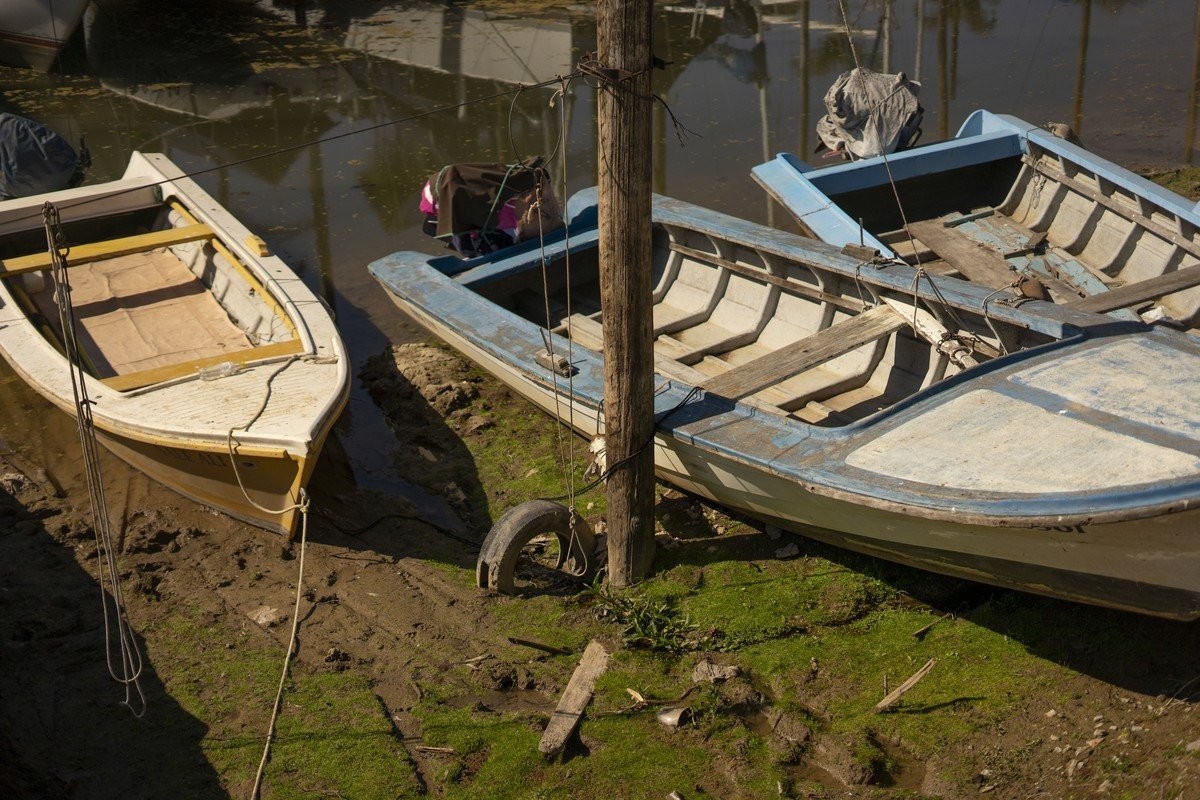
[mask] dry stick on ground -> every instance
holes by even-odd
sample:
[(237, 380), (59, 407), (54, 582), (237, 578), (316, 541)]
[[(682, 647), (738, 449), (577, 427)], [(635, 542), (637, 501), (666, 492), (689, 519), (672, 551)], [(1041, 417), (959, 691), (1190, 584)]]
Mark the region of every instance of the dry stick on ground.
[(552, 646), (529, 640), (513, 637), (508, 637), (508, 641), (513, 644), (527, 647), (556, 655), (572, 655), (573, 651)]
[(912, 676), (889, 694), (873, 708), (876, 713), (883, 711), (894, 703), (904, 694), (919, 682), (932, 668), (935, 663), (935, 659), (930, 659)]
[(592, 696), (596, 679), (607, 667), (609, 654), (598, 641), (593, 640), (589, 643), (560, 700), (545, 730), (539, 745), (539, 751), (548, 759), (556, 757), (563, 750)]
[(929, 623), (913, 633), (913, 637), (919, 640), (933, 628), (940, 621), (950, 618), (953, 615), (948, 611), (947, 613)]

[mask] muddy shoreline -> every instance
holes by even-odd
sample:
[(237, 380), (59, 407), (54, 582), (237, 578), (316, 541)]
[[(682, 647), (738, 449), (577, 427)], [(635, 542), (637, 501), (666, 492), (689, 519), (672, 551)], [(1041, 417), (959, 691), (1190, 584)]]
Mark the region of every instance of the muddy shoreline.
[[(119, 704), (124, 692), (107, 674), (90, 515), (78, 476), (60, 467), (42, 468), (33, 445), (52, 449), (53, 418), (29, 427), (36, 442), (7, 437), (2, 466), (0, 561), (0, 673), (5, 689), (0, 710), (0, 795), (14, 798), (221, 797), (246, 795), (246, 771), (213, 758), (213, 741), (240, 749), (244, 761), (262, 745), (270, 701), (266, 688), (242, 709), (226, 707), (238, 676), (208, 671), (212, 659), (257, 652), (273, 665), (287, 642), (299, 547), (178, 498), (105, 455), (130, 621), (147, 656), (144, 685), (150, 710), (139, 720)], [(472, 770), (484, 767), (465, 758), (452, 778), (420, 715), (431, 687), (446, 693), (446, 709), (466, 709), (478, 720), (516, 718), (540, 730), (575, 662), (514, 646), (507, 639), (521, 602), (489, 596), (471, 586), (477, 546), (497, 505), (516, 501), (484, 485), (464, 440), (505, 448), (510, 416), (523, 417), (530, 409), (443, 348), (410, 343), (372, 360), (361, 376), (394, 428), (397, 471), (441, 508), (442, 520), (430, 525), (410, 502), (347, 486), (328, 464), (318, 468), (312, 494), (320, 511), (309, 518), (300, 639), (293, 674), (361, 677), (392, 730), (387, 780), (404, 796), (470, 792)], [(796, 796), (945, 797), (1197, 797), (1200, 771), (1200, 678), (1189, 674), (1200, 661), (1195, 628), (982, 589), (973, 612), (956, 586), (949, 596), (929, 595), (931, 620), (952, 603), (965, 610), (944, 625), (988, 624), (998, 613), (1024, 617), (1054, 609), (1123, 625), (1134, 644), (1153, 645), (1145, 654), (1112, 654), (1065, 625), (1058, 650), (1040, 656), (1058, 664), (1063, 680), (1017, 702), (1005, 716), (953, 741), (936, 757), (918, 759), (884, 738), (878, 747), (892, 759), (886, 783), (862, 774), (853, 757), (855, 740), (840, 738), (826, 704), (846, 689), (823, 667), (805, 713), (827, 721), (814, 733), (770, 696), (774, 690), (746, 676), (713, 691), (714, 707), (783, 754), (795, 750)], [(769, 566), (780, 543), (751, 528), (734, 538), (712, 510), (676, 492), (663, 498), (673, 515), (709, 525), (707, 537), (691, 540), (662, 531), (669, 547), (722, 552)], [(684, 796), (746, 797), (750, 766), (716, 747), (711, 769)], [(841, 569), (880, 569), (903, 587), (920, 580), (913, 572), (848, 556)], [(213, 638), (196, 652), (178, 644), (180, 626)], [(706, 657), (737, 663), (737, 652), (683, 654), (680, 670)], [(579, 623), (584, 607), (566, 597), (556, 611)], [(621, 649), (619, 627), (598, 627), (609, 648)], [(50, 413), (36, 398), (26, 398), (27, 421)], [(842, 557), (795, 538), (812, 558)], [(61, 455), (47, 463), (70, 465), (72, 444), (60, 439)], [(285, 780), (263, 796), (292, 796)], [(862, 618), (862, 609), (845, 607), (846, 623)], [(705, 747), (694, 729), (688, 747)]]

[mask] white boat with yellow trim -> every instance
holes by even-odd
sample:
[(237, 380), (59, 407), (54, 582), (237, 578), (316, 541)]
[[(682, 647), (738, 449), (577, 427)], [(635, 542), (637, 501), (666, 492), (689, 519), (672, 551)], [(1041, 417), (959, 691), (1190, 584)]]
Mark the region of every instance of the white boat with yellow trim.
[[(135, 153), (120, 180), (0, 203), (0, 352), (20, 376), (55, 405), (74, 416), (82, 389), (98, 440), (119, 457), (177, 492), (257, 526), (289, 534), (295, 530), (304, 490), (322, 446), (349, 396), (349, 366), (345, 348), (326, 306), (279, 257), (162, 154)], [(82, 386), (76, 387), (64, 347), (64, 326), (53, 279), (52, 263), (65, 264), (75, 338), (83, 371)], [(54, 253), (48, 248), (44, 208), (52, 203), (61, 237)]]

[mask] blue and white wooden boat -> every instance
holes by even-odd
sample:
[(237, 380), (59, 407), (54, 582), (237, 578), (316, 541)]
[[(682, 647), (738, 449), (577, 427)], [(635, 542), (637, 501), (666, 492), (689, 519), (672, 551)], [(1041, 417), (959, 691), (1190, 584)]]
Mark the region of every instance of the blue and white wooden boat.
[(1195, 204), (1052, 133), (1012, 117), (979, 110), (968, 118), (954, 139), (880, 157), (814, 168), (788, 152), (754, 168), (751, 175), (795, 217), (804, 233), (834, 244), (862, 243), (932, 272), (964, 276), (1012, 298), (1018, 291), (1006, 289), (1026, 276), (1038, 279), (1037, 293), (1047, 293), (1056, 302), (1125, 319), (1172, 320), (1187, 328), (1200, 327), (1200, 212)]
[[(1184, 620), (1200, 615), (1200, 339), (1174, 330), (1033, 301), (1015, 307), (991, 298), (991, 290), (953, 277), (915, 281), (915, 269), (898, 261), (867, 263), (828, 244), (746, 222), (678, 201), (654, 198), (655, 465), (659, 477), (686, 490), (813, 538), (934, 571), (1043, 594)], [(589, 437), (602, 433), (603, 363), (595, 195), (593, 189), (571, 199), (568, 228), (542, 246), (533, 241), (472, 260), (398, 252), (369, 265), (400, 308), (532, 402)]]

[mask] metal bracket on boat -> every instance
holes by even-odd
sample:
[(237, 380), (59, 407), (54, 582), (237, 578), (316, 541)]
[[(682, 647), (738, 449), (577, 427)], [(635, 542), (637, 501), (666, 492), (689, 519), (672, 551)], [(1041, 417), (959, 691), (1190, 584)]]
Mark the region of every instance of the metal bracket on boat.
[(841, 252), (846, 255), (850, 256), (866, 263), (872, 263), (881, 258), (881, 254), (879, 250), (869, 246), (847, 243), (841, 247)]
[(578, 370), (563, 356), (559, 354), (553, 354), (546, 349), (542, 349), (537, 352), (534, 357), (536, 362), (541, 366), (563, 377), (570, 377), (577, 374)]
[(525, 547), (537, 537), (551, 535), (557, 538), (558, 552), (553, 568), (581, 581), (589, 581), (596, 571), (595, 536), (589, 524), (574, 510), (554, 501), (539, 499), (526, 502), (509, 510), (496, 521), (483, 543), (477, 563), (477, 585), (481, 588), (494, 590), (504, 594), (516, 594), (517, 590), (515, 581), (517, 564)]

